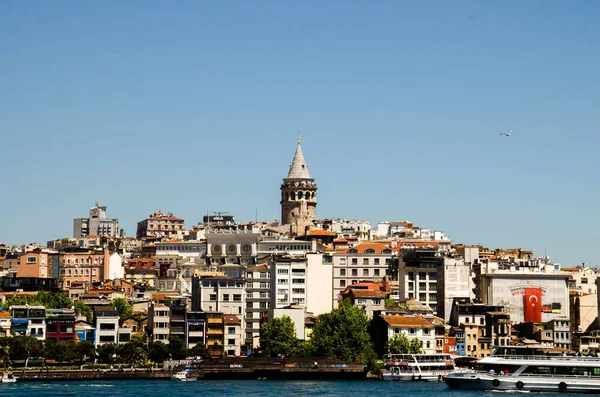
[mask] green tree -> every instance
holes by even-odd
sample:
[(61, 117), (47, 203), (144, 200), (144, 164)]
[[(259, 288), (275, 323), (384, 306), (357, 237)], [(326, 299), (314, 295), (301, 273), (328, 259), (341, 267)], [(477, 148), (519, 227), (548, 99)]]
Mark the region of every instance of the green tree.
[(1, 337), (0, 340), (0, 362), (1, 360), (5, 368), (6, 367), (8, 366), (10, 362), (10, 355), (11, 343), (12, 337)]
[(311, 339), (315, 355), (336, 358), (341, 360), (363, 364), (374, 362), (376, 358), (368, 331), (369, 320), (363, 313), (362, 309), (352, 305), (349, 299), (345, 299), (338, 308), (329, 313), (322, 314), (318, 317)]
[(387, 308), (394, 307), (396, 306), (396, 302), (388, 293), (385, 298), (385, 307)]
[(169, 359), (169, 350), (166, 344), (159, 341), (151, 341), (148, 346), (149, 354), (149, 358), (152, 362), (157, 363), (162, 363)]
[(195, 345), (195, 346), (189, 349), (187, 353), (187, 356), (193, 357), (210, 358), (211, 354), (204, 344), (205, 343), (199, 342)]
[(402, 332), (403, 333), (396, 334), (389, 338), (386, 346), (386, 350), (391, 354), (406, 354), (410, 353), (410, 349), (411, 345), (410, 341), (406, 333)]
[(78, 312), (82, 315), (86, 317), (86, 321), (91, 322), (93, 321), (93, 312), (91, 308), (81, 300), (74, 300), (73, 305)]
[(89, 359), (94, 359), (96, 356), (96, 350), (94, 344), (88, 341), (84, 340), (76, 344), (75, 349), (77, 355), (80, 361), (84, 362)]
[(138, 366), (145, 366), (148, 362), (148, 348), (144, 342), (139, 338), (132, 338), (130, 341), (118, 347), (118, 355), (121, 362), (128, 364), (132, 364)]
[(422, 353), (421, 345), (421, 341), (416, 337), (410, 341), (410, 349), (409, 353), (414, 354), (418, 354)]
[(133, 306), (124, 298), (114, 298), (111, 302), (111, 303), (115, 308), (117, 311), (121, 320), (133, 314)]
[(297, 338), (294, 324), (292, 320), (289, 316), (285, 315), (279, 318), (273, 318), (270, 322), (262, 324), (260, 328), (260, 343), (263, 354), (269, 357), (276, 357), (280, 355), (289, 356), (294, 356), (297, 350), (299, 342)]
[(187, 349), (183, 340), (176, 336), (170, 336), (169, 341), (168, 348), (169, 354), (171, 359), (176, 360), (184, 360), (187, 356)]
[(38, 357), (42, 355), (44, 350), (44, 346), (42, 341), (30, 336), (17, 336), (12, 338), (11, 342), (10, 351), (10, 357), (13, 361), (17, 360), (21, 360), (26, 363), (28, 358), (33, 357)]
[(117, 351), (117, 345), (112, 343), (105, 344), (99, 345), (96, 349), (98, 360), (101, 363), (108, 364), (112, 364), (116, 363)]
[(79, 358), (79, 356), (76, 349), (76, 345), (74, 341), (66, 341), (68, 342), (57, 343), (55, 348), (56, 354), (55, 359), (60, 362), (64, 362), (64, 363), (77, 361)]

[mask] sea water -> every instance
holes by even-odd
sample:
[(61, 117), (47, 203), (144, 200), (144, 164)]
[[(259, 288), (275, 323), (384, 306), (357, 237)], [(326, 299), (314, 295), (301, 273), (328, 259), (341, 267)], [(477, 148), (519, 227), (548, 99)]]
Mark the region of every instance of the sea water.
[[(271, 381), (267, 380), (211, 381), (182, 382), (166, 380), (131, 380), (129, 381), (102, 381), (86, 382), (80, 381), (58, 382), (19, 382), (11, 384), (0, 384), (0, 396), (21, 397), (49, 397), (64, 396), (83, 397), (87, 396), (100, 397), (144, 397), (213, 396), (217, 397), (250, 396), (272, 397), (279, 396), (338, 396), (342, 397), (355, 396), (384, 397), (388, 396), (401, 397), (436, 397), (447, 396), (451, 397), (468, 396), (478, 397), (483, 396), (498, 397), (506, 393), (451, 390), (444, 383), (430, 382), (399, 382), (369, 381)], [(560, 395), (558, 393), (543, 393), (544, 396)], [(577, 396), (575, 393), (567, 396)]]

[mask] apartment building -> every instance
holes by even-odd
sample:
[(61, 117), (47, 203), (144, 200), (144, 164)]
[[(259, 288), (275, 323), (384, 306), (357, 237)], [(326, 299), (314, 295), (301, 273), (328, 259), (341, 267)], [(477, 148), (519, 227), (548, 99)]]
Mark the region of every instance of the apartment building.
[(110, 272), (110, 256), (108, 250), (84, 250), (72, 248), (59, 252), (59, 285), (61, 289), (66, 290), (70, 288), (72, 283), (87, 284), (90, 286), (95, 282), (100, 282), (105, 280)]
[(26, 306), (20, 305), (18, 306), (12, 306), (12, 319), (11, 330), (12, 336), (30, 336), (40, 340), (46, 339), (46, 311), (44, 306)]
[(178, 238), (182, 239), (185, 228), (185, 223), (184, 219), (176, 217), (171, 213), (165, 213), (161, 211), (157, 211), (149, 215), (147, 219), (138, 222), (136, 235), (137, 239), (148, 241), (159, 241), (165, 239)]
[(260, 325), (265, 313), (270, 309), (270, 272), (269, 265), (265, 263), (247, 268), (246, 275), (246, 316), (242, 319), (246, 321), (245, 328), (245, 344), (253, 349), (260, 347)]
[(239, 357), (241, 354), (243, 342), (242, 337), (243, 336), (242, 332), (241, 321), (239, 317), (234, 315), (224, 315), (224, 352), (230, 357)]
[(376, 282), (382, 280), (388, 273), (389, 266), (392, 258), (397, 252), (390, 243), (362, 243), (346, 249), (333, 253), (332, 257), (333, 271), (333, 286), (332, 303), (333, 307), (337, 307), (339, 300), (339, 294), (344, 291), (346, 287), (359, 282), (366, 281)]
[(148, 336), (150, 342), (159, 341), (166, 344), (169, 344), (170, 328), (170, 308), (163, 304), (151, 304), (148, 309)]
[(52, 278), (53, 276), (52, 268), (53, 262), (53, 258), (57, 255), (57, 251), (38, 248), (31, 251), (27, 252), (20, 256), (17, 271), (17, 278)]

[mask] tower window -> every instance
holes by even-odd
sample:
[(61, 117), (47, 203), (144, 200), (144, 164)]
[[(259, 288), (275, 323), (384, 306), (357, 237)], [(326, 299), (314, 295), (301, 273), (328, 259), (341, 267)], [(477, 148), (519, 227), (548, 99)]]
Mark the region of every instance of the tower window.
[(302, 192), (298, 192), (298, 199), (301, 200), (303, 199), (303, 194)]

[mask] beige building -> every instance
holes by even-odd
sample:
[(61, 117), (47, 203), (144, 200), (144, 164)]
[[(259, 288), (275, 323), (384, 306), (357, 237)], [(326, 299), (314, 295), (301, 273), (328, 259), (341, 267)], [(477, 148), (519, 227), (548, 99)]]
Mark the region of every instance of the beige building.
[(241, 355), (242, 337), (242, 333), (241, 322), (239, 317), (234, 315), (224, 315), (223, 322), (224, 320), (224, 352), (230, 357), (237, 357)]
[(170, 335), (170, 308), (163, 304), (155, 304), (148, 307), (148, 322), (147, 324), (149, 341), (159, 341), (168, 344), (168, 340)]
[(375, 282), (381, 281), (387, 274), (390, 262), (395, 253), (395, 249), (390, 244), (384, 243), (363, 243), (352, 247), (333, 253), (332, 258), (333, 270), (333, 288), (332, 301), (333, 307), (337, 307), (339, 302), (339, 294), (343, 292), (348, 286), (364, 281)]
[(66, 250), (59, 253), (59, 286), (64, 290), (69, 289), (72, 283), (76, 282), (90, 285), (95, 282), (101, 282), (107, 279), (110, 272), (110, 255), (108, 250), (77, 250)]
[(138, 222), (136, 237), (139, 239), (154, 241), (178, 237), (182, 239), (184, 230), (185, 230), (184, 219), (176, 217), (171, 213), (165, 213), (161, 211), (158, 211), (153, 213), (145, 220)]

